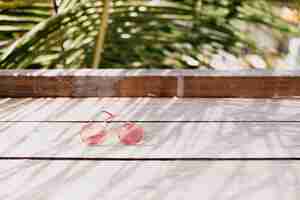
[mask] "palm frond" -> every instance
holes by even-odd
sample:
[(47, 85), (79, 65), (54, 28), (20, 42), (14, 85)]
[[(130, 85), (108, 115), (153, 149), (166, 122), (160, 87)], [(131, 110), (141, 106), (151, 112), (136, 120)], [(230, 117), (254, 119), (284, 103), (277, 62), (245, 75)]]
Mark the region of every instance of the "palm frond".
[(4, 1), (0, 1), (0, 44), (1, 48), (0, 55), (5, 51), (7, 46), (14, 42), (15, 40), (23, 35), (27, 32), (31, 30), (34, 26), (43, 21), (49, 18), (51, 14), (51, 4), (44, 1), (40, 1), (26, 0), (28, 1), (20, 0), (14, 0), (8, 2)]
[[(285, 22), (273, 13), (268, 1), (256, 0), (162, 0), (158, 3), (148, 0), (113, 0), (103, 53), (101, 63), (97, 66), (102, 68), (109, 67), (174, 67), (179, 68), (188, 66), (193, 67), (207, 64), (206, 58), (221, 49), (238, 55), (245, 50), (255, 52), (261, 52), (249, 35), (242, 30), (240, 25), (259, 24), (280, 31), (292, 34), (299, 34), (299, 29)], [(101, 17), (103, 9), (103, 2), (94, 0), (63, 0), (60, 6), (58, 14), (38, 24), (28, 33), (16, 42), (3, 54), (0, 64), (0, 68), (29, 68), (36, 65), (52, 68), (60, 67), (69, 68), (90, 67), (92, 66), (95, 43), (101, 21)], [(186, 61), (186, 57), (194, 59), (193, 65)], [(168, 57), (177, 62), (167, 62)], [(63, 52), (61, 46), (61, 41), (63, 41)]]

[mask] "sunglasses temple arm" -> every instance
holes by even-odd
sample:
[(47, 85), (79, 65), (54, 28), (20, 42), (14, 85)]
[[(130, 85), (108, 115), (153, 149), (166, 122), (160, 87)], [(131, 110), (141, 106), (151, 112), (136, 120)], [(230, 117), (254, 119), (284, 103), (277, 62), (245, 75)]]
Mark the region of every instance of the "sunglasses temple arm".
[(105, 122), (110, 121), (118, 115), (116, 115), (111, 113), (107, 111), (103, 110), (104, 111), (100, 111), (102, 112), (108, 115), (108, 116), (105, 120)]
[[(110, 121), (117, 116), (118, 115), (116, 115), (104, 110), (101, 111), (105, 113), (109, 116), (105, 119), (106, 124), (108, 121)], [(126, 121), (125, 124), (134, 124), (134, 123), (130, 121)]]

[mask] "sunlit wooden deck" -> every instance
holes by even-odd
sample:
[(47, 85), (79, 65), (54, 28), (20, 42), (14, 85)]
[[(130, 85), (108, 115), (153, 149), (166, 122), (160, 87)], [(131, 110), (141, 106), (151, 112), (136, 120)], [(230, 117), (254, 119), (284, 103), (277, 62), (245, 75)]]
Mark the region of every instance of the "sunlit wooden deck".
[[(147, 98), (15, 98), (2, 98), (0, 102), (0, 189), (0, 199), (20, 200), (45, 199), (108, 199), (171, 199), (218, 199), (222, 200), (237, 199), (281, 199), (298, 200), (300, 193), (300, 99), (255, 99)], [(136, 146), (125, 146), (120, 144), (89, 147), (81, 143), (79, 133), (86, 121), (100, 124), (103, 119), (99, 113), (104, 109), (120, 115), (111, 123), (117, 125), (125, 121), (134, 121), (145, 129), (145, 138), (143, 143)]]

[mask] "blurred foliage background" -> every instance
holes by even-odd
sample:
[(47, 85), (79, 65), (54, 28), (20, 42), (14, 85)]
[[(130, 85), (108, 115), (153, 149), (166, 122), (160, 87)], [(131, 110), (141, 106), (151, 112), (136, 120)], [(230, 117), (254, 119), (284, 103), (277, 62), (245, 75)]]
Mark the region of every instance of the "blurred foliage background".
[[(102, 19), (104, 11), (103, 0), (63, 0), (54, 2), (50, 0), (0, 0), (0, 68), (91, 68), (94, 59), (95, 44), (101, 23), (107, 23), (107, 28), (100, 30), (106, 33), (101, 61), (96, 67), (103, 68), (218, 68), (218, 66), (244, 68), (254, 67), (269, 68), (287, 65), (284, 61), (284, 57), (289, 53), (288, 44), (289, 38), (298, 37), (299, 33), (298, 23), (300, 19), (299, 10), (300, 0), (176, 0), (110, 0), (109, 9), (109, 14), (107, 22)], [(59, 10), (54, 9), (56, 4)]]

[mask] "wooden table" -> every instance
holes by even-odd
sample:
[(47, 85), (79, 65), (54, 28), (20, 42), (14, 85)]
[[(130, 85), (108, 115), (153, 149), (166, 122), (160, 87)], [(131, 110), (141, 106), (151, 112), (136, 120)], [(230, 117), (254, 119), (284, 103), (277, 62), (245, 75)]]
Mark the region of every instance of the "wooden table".
[[(78, 199), (92, 200), (147, 199), (179, 200), (183, 199), (236, 200), (278, 199), (299, 200), (300, 190), (300, 101), (296, 99), (254, 99), (146, 98), (1, 98), (0, 106), (0, 199), (19, 200), (45, 200)], [(143, 144), (135, 146), (109, 145), (90, 147), (83, 145), (80, 141), (79, 133), (86, 122), (101, 123), (102, 118), (99, 112), (104, 109), (120, 115), (111, 124), (116, 125), (129, 120), (136, 122), (145, 129), (145, 139)]]

